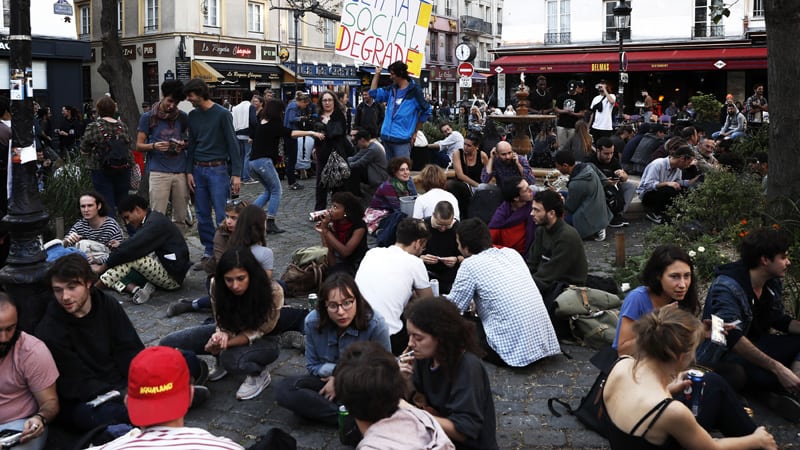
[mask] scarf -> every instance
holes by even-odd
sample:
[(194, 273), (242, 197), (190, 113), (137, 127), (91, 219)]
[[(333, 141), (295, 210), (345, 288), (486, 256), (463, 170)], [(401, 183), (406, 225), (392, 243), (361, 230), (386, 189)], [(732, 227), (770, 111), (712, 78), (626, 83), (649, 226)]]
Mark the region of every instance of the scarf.
[(345, 218), (345, 219), (338, 221), (334, 221), (332, 224), (333, 231), (337, 239), (341, 243), (346, 244), (349, 239), (351, 233), (353, 228), (353, 223), (349, 219)]
[(152, 131), (157, 125), (159, 120), (163, 120), (168, 122), (170, 128), (174, 128), (175, 122), (179, 115), (180, 110), (176, 107), (173, 112), (169, 113), (163, 112), (160, 107), (161, 105), (161, 101), (154, 103), (151, 109), (151, 114), (149, 122), (149, 127)]
[(396, 193), (398, 198), (404, 196), (408, 196), (410, 192), (408, 187), (408, 183), (394, 177), (390, 177), (390, 181)]

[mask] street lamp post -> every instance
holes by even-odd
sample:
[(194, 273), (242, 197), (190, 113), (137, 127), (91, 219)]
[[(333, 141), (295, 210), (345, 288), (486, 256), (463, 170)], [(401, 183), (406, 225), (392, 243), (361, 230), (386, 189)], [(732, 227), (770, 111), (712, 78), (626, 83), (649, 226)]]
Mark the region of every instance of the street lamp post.
[(624, 117), (624, 84), (627, 83), (627, 75), (625, 72), (627, 64), (627, 59), (624, 50), (624, 36), (630, 29), (630, 17), (632, 9), (624, 0), (619, 0), (619, 4), (613, 8), (613, 13), (618, 34), (619, 42), (619, 86), (618, 90), (619, 112), (619, 117)]

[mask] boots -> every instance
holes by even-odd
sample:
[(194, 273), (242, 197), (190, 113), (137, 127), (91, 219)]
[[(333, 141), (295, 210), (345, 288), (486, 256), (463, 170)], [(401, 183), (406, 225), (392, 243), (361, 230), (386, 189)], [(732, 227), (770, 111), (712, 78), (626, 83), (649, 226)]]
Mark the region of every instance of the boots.
[(285, 232), (285, 230), (279, 228), (275, 223), (275, 219), (273, 218), (267, 218), (267, 223), (266, 230), (267, 234), (277, 234)]

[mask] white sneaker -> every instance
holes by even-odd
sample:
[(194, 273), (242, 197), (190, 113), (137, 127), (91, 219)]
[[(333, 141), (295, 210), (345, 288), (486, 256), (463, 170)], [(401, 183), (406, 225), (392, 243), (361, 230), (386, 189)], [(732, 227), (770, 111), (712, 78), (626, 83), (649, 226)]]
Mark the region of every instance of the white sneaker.
[(266, 368), (257, 376), (248, 375), (237, 391), (236, 396), (237, 400), (248, 400), (256, 397), (271, 383), (271, 377), (269, 372)]
[(596, 235), (594, 238), (594, 240), (600, 242), (605, 240), (606, 238), (606, 231), (605, 229), (601, 229)]
[(154, 285), (149, 282), (147, 282), (144, 287), (137, 289), (133, 294), (132, 302), (135, 304), (144, 304), (149, 300), (156, 289)]

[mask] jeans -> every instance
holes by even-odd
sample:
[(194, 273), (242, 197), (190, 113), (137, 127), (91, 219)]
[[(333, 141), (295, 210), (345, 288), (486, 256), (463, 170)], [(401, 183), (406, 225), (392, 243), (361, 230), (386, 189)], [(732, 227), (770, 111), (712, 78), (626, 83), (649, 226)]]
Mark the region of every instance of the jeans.
[[(745, 136), (746, 132), (742, 132), (736, 131), (727, 136), (727, 139), (733, 140), (743, 136)], [(719, 131), (712, 133), (712, 139), (716, 140), (720, 138), (721, 133), (722, 132)]]
[(265, 187), (265, 191), (255, 199), (254, 204), (261, 208), (268, 204), (267, 213), (267, 218), (272, 218), (276, 217), (280, 204), (282, 193), (282, 189), (279, 177), (271, 158), (264, 157), (249, 161), (248, 165), (250, 176), (261, 183)]
[[(67, 429), (84, 433), (102, 425), (121, 424), (125, 424), (130, 423), (127, 410), (122, 397), (118, 397), (93, 408), (85, 402), (77, 403), (62, 403), (59, 415), (59, 420)], [(126, 386), (116, 388), (122, 392)]]
[[(781, 335), (765, 334), (756, 341), (752, 342), (760, 351), (786, 367), (791, 368), (794, 362), (800, 362), (800, 335)], [(746, 388), (759, 391), (784, 391), (783, 387), (775, 374), (763, 368), (745, 360), (736, 353), (728, 352), (720, 362), (733, 364), (742, 367), (746, 378)], [(735, 380), (729, 380), (730, 384), (734, 384)]]
[[(236, 136), (239, 147), (240, 156), (243, 162), (247, 162), (250, 157), (252, 147), (252, 143), (250, 141), (249, 136), (243, 135), (238, 135)], [(241, 176), (241, 181), (249, 181), (250, 179), (249, 170), (244, 163)]]
[(318, 393), (326, 383), (319, 377), (307, 375), (299, 377), (290, 377), (279, 382), (275, 390), (277, 403), (281, 406), (308, 420), (318, 421), (331, 426), (336, 426), (338, 422), (338, 404), (328, 400)]
[(385, 150), (387, 162), (393, 158), (398, 157), (403, 157), (410, 158), (411, 150), (411, 142), (399, 143), (382, 141)]
[[(213, 238), (216, 227), (225, 219), (225, 206), (230, 193), (230, 178), (227, 164), (213, 167), (207, 167), (195, 165), (192, 170), (195, 184), (195, 204), (197, 216), (199, 237), (204, 247), (204, 256), (213, 256)], [(214, 211), (216, 220), (212, 219), (212, 207)]]
[[(13, 447), (16, 450), (42, 450), (45, 446), (48, 434), (48, 428), (44, 427), (43, 434), (36, 438), (23, 444), (18, 444)], [(24, 424), (28, 417), (0, 424), (0, 430), (10, 429), (13, 430), (22, 431), (24, 427)]]
[(431, 156), (431, 162), (443, 168), (447, 168), (451, 164), (451, 160), (446, 151), (433, 151), (430, 156)]
[[(736, 437), (748, 435), (755, 431), (756, 426), (752, 419), (744, 410), (742, 403), (731, 387), (718, 373), (709, 372), (704, 375), (704, 385), (699, 406), (699, 411), (696, 420), (707, 431), (718, 430), (726, 437)], [(689, 403), (682, 391), (672, 397), (690, 407)]]
[(647, 192), (640, 196), (642, 204), (651, 211), (658, 214), (664, 213), (673, 200), (680, 195), (682, 191), (674, 189), (673, 187), (667, 186), (663, 186)]
[(95, 169), (91, 171), (91, 178), (94, 189), (104, 197), (109, 217), (116, 217), (117, 213), (116, 208), (116, 204), (123, 198), (127, 196), (130, 186), (130, 169), (114, 170)]

